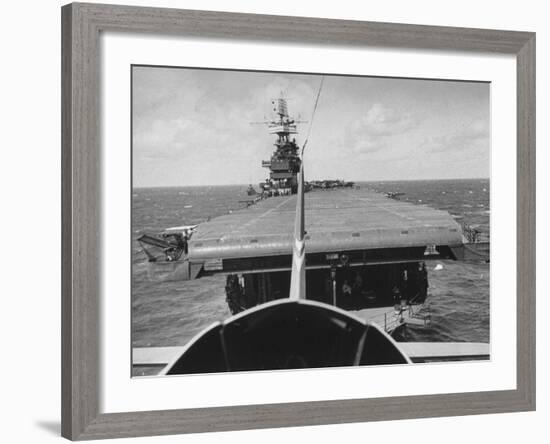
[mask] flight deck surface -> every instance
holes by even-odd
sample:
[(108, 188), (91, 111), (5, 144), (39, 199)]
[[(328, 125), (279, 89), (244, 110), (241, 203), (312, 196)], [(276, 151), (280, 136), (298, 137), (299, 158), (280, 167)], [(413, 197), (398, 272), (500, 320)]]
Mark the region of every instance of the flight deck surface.
[[(460, 226), (447, 212), (390, 198), (370, 190), (345, 188), (332, 190), (313, 191), (305, 194), (306, 253), (324, 253), (333, 251), (360, 250), (417, 247), (435, 245), (459, 246), (463, 241)], [(267, 198), (245, 208), (200, 224), (189, 242), (189, 260), (194, 260), (257, 257), (290, 254), (292, 250), (293, 232), (296, 207), (296, 195)]]

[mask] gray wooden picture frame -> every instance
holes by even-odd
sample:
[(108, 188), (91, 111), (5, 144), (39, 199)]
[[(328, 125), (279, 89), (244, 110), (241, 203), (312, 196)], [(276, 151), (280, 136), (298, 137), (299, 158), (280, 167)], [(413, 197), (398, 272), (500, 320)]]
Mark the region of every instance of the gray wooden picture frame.
[[(75, 440), (325, 424), (535, 410), (535, 33), (291, 17), (75, 3), (62, 7), (62, 436)], [(517, 386), (516, 390), (310, 402), (116, 413), (99, 412), (100, 240), (100, 189), (101, 185), (99, 80), (100, 58), (99, 34), (104, 31), (165, 34), (265, 41), (271, 40), (339, 46), (371, 46), (511, 54), (517, 59)]]

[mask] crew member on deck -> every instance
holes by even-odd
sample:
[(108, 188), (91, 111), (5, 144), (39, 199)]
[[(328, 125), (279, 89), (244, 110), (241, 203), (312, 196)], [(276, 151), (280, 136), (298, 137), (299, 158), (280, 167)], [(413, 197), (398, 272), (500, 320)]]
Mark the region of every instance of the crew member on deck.
[(352, 294), (352, 287), (349, 285), (348, 280), (344, 280), (344, 282), (342, 286), (342, 294), (345, 296), (351, 296)]

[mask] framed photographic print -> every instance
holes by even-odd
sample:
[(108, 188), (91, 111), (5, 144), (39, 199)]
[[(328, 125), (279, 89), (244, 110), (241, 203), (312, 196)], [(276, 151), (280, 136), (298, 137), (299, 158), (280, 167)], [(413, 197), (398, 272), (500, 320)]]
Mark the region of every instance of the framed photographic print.
[(62, 434), (74, 440), (530, 410), (535, 408), (535, 153), (535, 37), (533, 33), (72, 3), (63, 8), (63, 157)]

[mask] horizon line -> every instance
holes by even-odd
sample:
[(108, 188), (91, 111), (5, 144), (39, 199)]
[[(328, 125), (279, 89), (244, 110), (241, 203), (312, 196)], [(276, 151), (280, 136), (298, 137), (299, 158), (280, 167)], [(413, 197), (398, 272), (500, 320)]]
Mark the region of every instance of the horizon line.
[[(490, 177), (469, 177), (465, 178), (441, 178), (419, 179), (390, 179), (368, 180), (360, 180), (330, 179), (313, 179), (311, 180), (319, 181), (328, 180), (326, 181), (341, 180), (347, 182), (364, 183), (387, 182), (410, 182), (433, 181), (449, 181), (472, 180), (490, 180)], [(256, 185), (254, 183), (246, 182), (240, 183), (209, 184), (189, 184), (167, 185), (146, 185), (136, 186), (132, 185), (132, 189), (145, 188), (168, 188), (191, 187), (205, 187), (242, 186)]]

